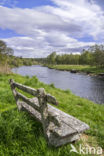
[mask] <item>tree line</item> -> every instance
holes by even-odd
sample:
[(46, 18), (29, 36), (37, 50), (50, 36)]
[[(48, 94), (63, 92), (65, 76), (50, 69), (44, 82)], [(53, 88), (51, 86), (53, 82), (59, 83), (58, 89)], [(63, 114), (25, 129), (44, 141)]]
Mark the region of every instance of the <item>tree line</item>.
[(8, 47), (4, 41), (0, 40), (0, 66), (3, 65), (7, 66), (7, 65), (19, 67), (18, 66), (24, 65), (28, 65), (37, 64), (37, 60), (39, 63), (46, 64), (60, 64), (77, 65), (90, 65), (95, 66), (104, 67), (104, 45), (97, 45), (92, 46), (87, 50), (84, 49), (81, 54), (67, 54), (59, 55), (55, 52), (53, 52), (45, 58), (25, 58), (13, 56), (14, 52), (12, 48)]
[(12, 48), (8, 47), (6, 43), (4, 41), (0, 40), (0, 66), (1, 68), (6, 67), (4, 68), (8, 69), (8, 67), (16, 67), (24, 65), (31, 66), (29, 65), (37, 64), (36, 60), (33, 58), (22, 58), (22, 56), (18, 57), (14, 56), (14, 50)]
[(104, 45), (99, 45), (95, 44), (97, 45), (92, 46), (87, 50), (84, 49), (81, 54), (71, 54), (73, 53), (69, 54), (57, 55), (56, 52), (53, 52), (49, 55), (48, 55), (46, 59), (43, 59), (43, 62), (49, 64), (63, 64), (78, 65), (88, 65), (97, 66), (104, 67)]

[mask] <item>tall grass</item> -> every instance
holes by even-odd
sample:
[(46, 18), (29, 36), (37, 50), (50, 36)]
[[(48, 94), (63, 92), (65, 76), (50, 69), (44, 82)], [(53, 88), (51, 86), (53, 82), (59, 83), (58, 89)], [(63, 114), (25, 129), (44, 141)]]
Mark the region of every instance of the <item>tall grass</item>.
[(0, 74), (10, 74), (11, 72), (11, 70), (8, 64), (3, 64), (5, 65), (0, 65)]

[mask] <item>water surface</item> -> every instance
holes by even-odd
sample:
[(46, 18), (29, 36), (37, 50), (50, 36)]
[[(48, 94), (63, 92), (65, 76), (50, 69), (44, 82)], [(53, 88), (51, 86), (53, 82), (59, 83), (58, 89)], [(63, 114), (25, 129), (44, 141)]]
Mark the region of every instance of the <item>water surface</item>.
[(39, 65), (35, 65), (31, 66), (24, 66), (17, 68), (12, 69), (13, 72), (16, 73), (21, 74), (19, 75), (25, 76), (27, 75), (31, 77), (35, 75), (37, 76), (39, 80), (45, 83), (49, 84), (54, 83), (55, 87), (59, 88), (64, 89), (64, 90), (69, 89), (75, 94), (81, 97), (87, 98), (95, 102), (96, 103), (103, 104), (104, 102), (104, 78), (99, 77), (95, 76), (89, 76), (85, 74), (76, 73), (76, 74), (68, 72), (69, 71), (61, 71), (53, 69), (50, 69), (46, 67), (43, 67)]

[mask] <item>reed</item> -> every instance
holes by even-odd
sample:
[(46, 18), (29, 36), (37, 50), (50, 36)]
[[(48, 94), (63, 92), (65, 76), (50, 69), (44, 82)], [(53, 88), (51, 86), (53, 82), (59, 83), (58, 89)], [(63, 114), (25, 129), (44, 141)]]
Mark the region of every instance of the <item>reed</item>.
[(0, 74), (10, 74), (11, 72), (11, 70), (8, 64), (3, 64), (5, 65), (0, 65)]

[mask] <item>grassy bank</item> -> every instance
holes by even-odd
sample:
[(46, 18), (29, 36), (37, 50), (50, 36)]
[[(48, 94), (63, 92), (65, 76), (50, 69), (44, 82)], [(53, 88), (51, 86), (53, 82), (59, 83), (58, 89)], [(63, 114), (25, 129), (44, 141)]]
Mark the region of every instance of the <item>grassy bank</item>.
[(78, 72), (82, 72), (96, 74), (104, 73), (104, 68), (94, 66), (84, 65), (45, 65), (48, 66), (50, 68), (59, 70), (63, 70), (70, 71), (74, 69), (75, 70)]
[(39, 82), (39, 80), (35, 77), (30, 78), (28, 77), (21, 77), (23, 76), (13, 74), (9, 75), (2, 75), (4, 74), (0, 75), (0, 155), (5, 156), (44, 156), (55, 156), (53, 155), (59, 156), (63, 156), (63, 155), (67, 156), (72, 155), (70, 156), (75, 156), (79, 155), (75, 153), (70, 153), (70, 148), (71, 150), (70, 144), (67, 145), (59, 148), (56, 148), (48, 147), (45, 139), (43, 134), (43, 130), (41, 124), (36, 121), (26, 113), (22, 112), (18, 112), (15, 101), (12, 94), (8, 81), (11, 78), (20, 83), (30, 86), (34, 88), (45, 88), (46, 92), (51, 93), (59, 101), (59, 105), (56, 107), (58, 108), (71, 115), (72, 115), (85, 122), (90, 126), (90, 128), (83, 136), (82, 134), (81, 140), (76, 142), (75, 145), (78, 150), (79, 146), (79, 143), (83, 144), (87, 143), (90, 146), (101, 146), (104, 150), (104, 105), (99, 105), (92, 102), (83, 98), (78, 97), (73, 94), (68, 90), (64, 91), (60, 89), (56, 89), (53, 85), (47, 85), (43, 83)]

